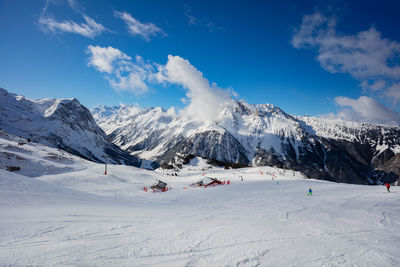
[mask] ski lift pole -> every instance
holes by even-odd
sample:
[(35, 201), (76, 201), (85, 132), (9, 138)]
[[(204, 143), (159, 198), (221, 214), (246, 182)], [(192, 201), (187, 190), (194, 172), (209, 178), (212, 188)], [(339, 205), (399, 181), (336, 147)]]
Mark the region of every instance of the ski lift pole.
[(105, 169), (105, 173), (103, 174), (107, 175), (107, 159), (106, 157)]
[(105, 170), (104, 175), (107, 175), (107, 164), (109, 156), (104, 156), (105, 160)]

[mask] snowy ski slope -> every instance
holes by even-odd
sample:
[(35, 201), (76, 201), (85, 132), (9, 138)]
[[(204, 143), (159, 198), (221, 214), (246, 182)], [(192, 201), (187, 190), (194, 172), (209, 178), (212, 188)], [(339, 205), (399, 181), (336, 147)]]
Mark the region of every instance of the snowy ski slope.
[[(83, 266), (263, 266), (400, 266), (397, 250), (400, 246), (400, 195), (395, 187), (392, 193), (386, 193), (384, 186), (364, 186), (332, 183), (304, 178), (301, 174), (267, 167), (227, 170), (210, 166), (202, 158), (195, 158), (173, 177), (174, 171), (161, 170), (153, 171), (128, 166), (108, 165), (108, 174), (104, 176), (104, 165), (87, 161), (60, 150), (35, 143), (18, 145), (18, 138), (3, 133), (0, 137), (0, 265), (23, 266), (29, 265), (48, 266), (64, 265)], [(188, 186), (207, 176), (231, 182), (227, 185), (204, 188), (195, 188)], [(158, 178), (167, 183), (171, 190), (161, 193), (144, 192), (143, 188), (154, 183)], [(4, 169), (10, 165), (21, 166), (21, 171), (9, 172)], [(306, 195), (310, 186), (315, 194), (310, 197)]]
[[(324, 266), (399, 266), (398, 249), (400, 245), (400, 195), (395, 187), (389, 194), (383, 186), (365, 186), (333, 183), (302, 178), (300, 174), (276, 169), (263, 167), (234, 170), (211, 168), (200, 159), (196, 158), (175, 177), (159, 171), (149, 171), (133, 167), (113, 165), (108, 166), (109, 175), (104, 175), (104, 165), (78, 161), (67, 172), (46, 174), (32, 178), (0, 169), (0, 265), (24, 266), (28, 265), (51, 266), (61, 265), (90, 266)], [(202, 188), (191, 188), (186, 186), (203, 178), (203, 174), (230, 181), (230, 185)], [(144, 192), (142, 187), (151, 185), (157, 179), (165, 180), (172, 189), (163, 193)], [(308, 187), (313, 188), (313, 196), (307, 197)], [(277, 177), (272, 180), (273, 171)]]

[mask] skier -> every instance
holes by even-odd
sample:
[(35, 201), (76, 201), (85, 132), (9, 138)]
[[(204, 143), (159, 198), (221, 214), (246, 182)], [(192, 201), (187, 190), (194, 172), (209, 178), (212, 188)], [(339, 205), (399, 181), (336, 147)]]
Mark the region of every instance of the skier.
[(387, 189), (388, 192), (390, 192), (390, 185), (387, 181), (385, 184), (385, 185)]
[(312, 189), (310, 187), (308, 191), (308, 196), (312, 196)]

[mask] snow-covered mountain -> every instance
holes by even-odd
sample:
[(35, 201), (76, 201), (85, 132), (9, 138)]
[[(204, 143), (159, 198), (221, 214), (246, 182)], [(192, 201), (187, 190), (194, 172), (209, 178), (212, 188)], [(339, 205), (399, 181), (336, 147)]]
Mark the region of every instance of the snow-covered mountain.
[(112, 163), (125, 164), (139, 166), (140, 160), (136, 157), (122, 150), (110, 141), (105, 133), (96, 123), (88, 109), (81, 105), (77, 99), (52, 99), (48, 98), (44, 99), (34, 100), (10, 93), (4, 89), (0, 88), (0, 130), (6, 133), (21, 137), (25, 140), (29, 139), (34, 142), (61, 149), (70, 153), (95, 162), (103, 162), (108, 161)]
[(105, 130), (114, 143), (140, 157), (156, 161), (160, 164), (168, 164), (174, 161), (177, 155), (194, 155), (228, 164), (250, 165), (254, 166), (273, 165), (301, 171), (311, 177), (341, 182), (364, 184), (380, 183), (387, 180), (392, 181), (397, 180), (400, 174), (396, 154), (400, 153), (400, 127), (329, 120), (310, 117), (294, 117), (272, 104), (252, 105), (242, 101), (229, 100), (213, 121), (197, 121), (189, 119), (185, 114), (177, 114), (172, 110), (164, 110), (160, 108), (148, 108), (141, 110), (134, 106), (109, 107), (99, 107), (92, 112), (99, 125)]

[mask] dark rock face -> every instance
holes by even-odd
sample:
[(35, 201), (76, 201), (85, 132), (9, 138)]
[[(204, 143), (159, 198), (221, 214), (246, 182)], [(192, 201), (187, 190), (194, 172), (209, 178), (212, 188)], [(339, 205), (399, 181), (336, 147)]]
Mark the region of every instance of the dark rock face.
[(222, 133), (215, 131), (208, 131), (195, 134), (189, 138), (182, 141), (177, 144), (165, 154), (158, 159), (162, 164), (170, 162), (174, 158), (177, 153), (196, 156), (228, 163), (238, 163), (246, 165), (250, 163), (245, 154), (245, 149), (233, 136), (226, 131)]
[(387, 182), (391, 183), (396, 182), (398, 186), (400, 182), (400, 154), (398, 154), (393, 156), (377, 168), (374, 174), (378, 177), (382, 183)]
[[(357, 142), (350, 142), (343, 140), (324, 139), (322, 138), (315, 142), (306, 144), (307, 149), (301, 149), (300, 157), (296, 158), (289, 150), (285, 159), (282, 158), (270, 151), (257, 151), (257, 165), (262, 165), (277, 166), (302, 172), (309, 177), (337, 182), (357, 184), (381, 184), (387, 181), (393, 182), (400, 178), (400, 164), (399, 155), (395, 156), (391, 149), (380, 154), (374, 159), (375, 151), (369, 144), (361, 144)], [(371, 165), (372, 160), (376, 165)]]
[(376, 168), (381, 168), (379, 167), (383, 166), (391, 159), (395, 156), (395, 153), (391, 150), (390, 149), (386, 149), (381, 153), (374, 157), (372, 163)]
[(324, 180), (339, 182), (361, 184), (369, 184), (368, 176), (371, 168), (367, 165), (359, 161), (345, 149), (340, 147), (345, 145), (332, 140), (318, 140), (314, 139), (313, 142), (304, 141), (304, 146), (299, 148), (299, 155), (297, 158), (292, 147), (288, 146), (285, 158), (281, 157), (272, 151), (258, 150), (257, 152), (256, 159), (257, 165), (277, 166), (281, 168), (290, 169), (302, 172), (307, 176)]

